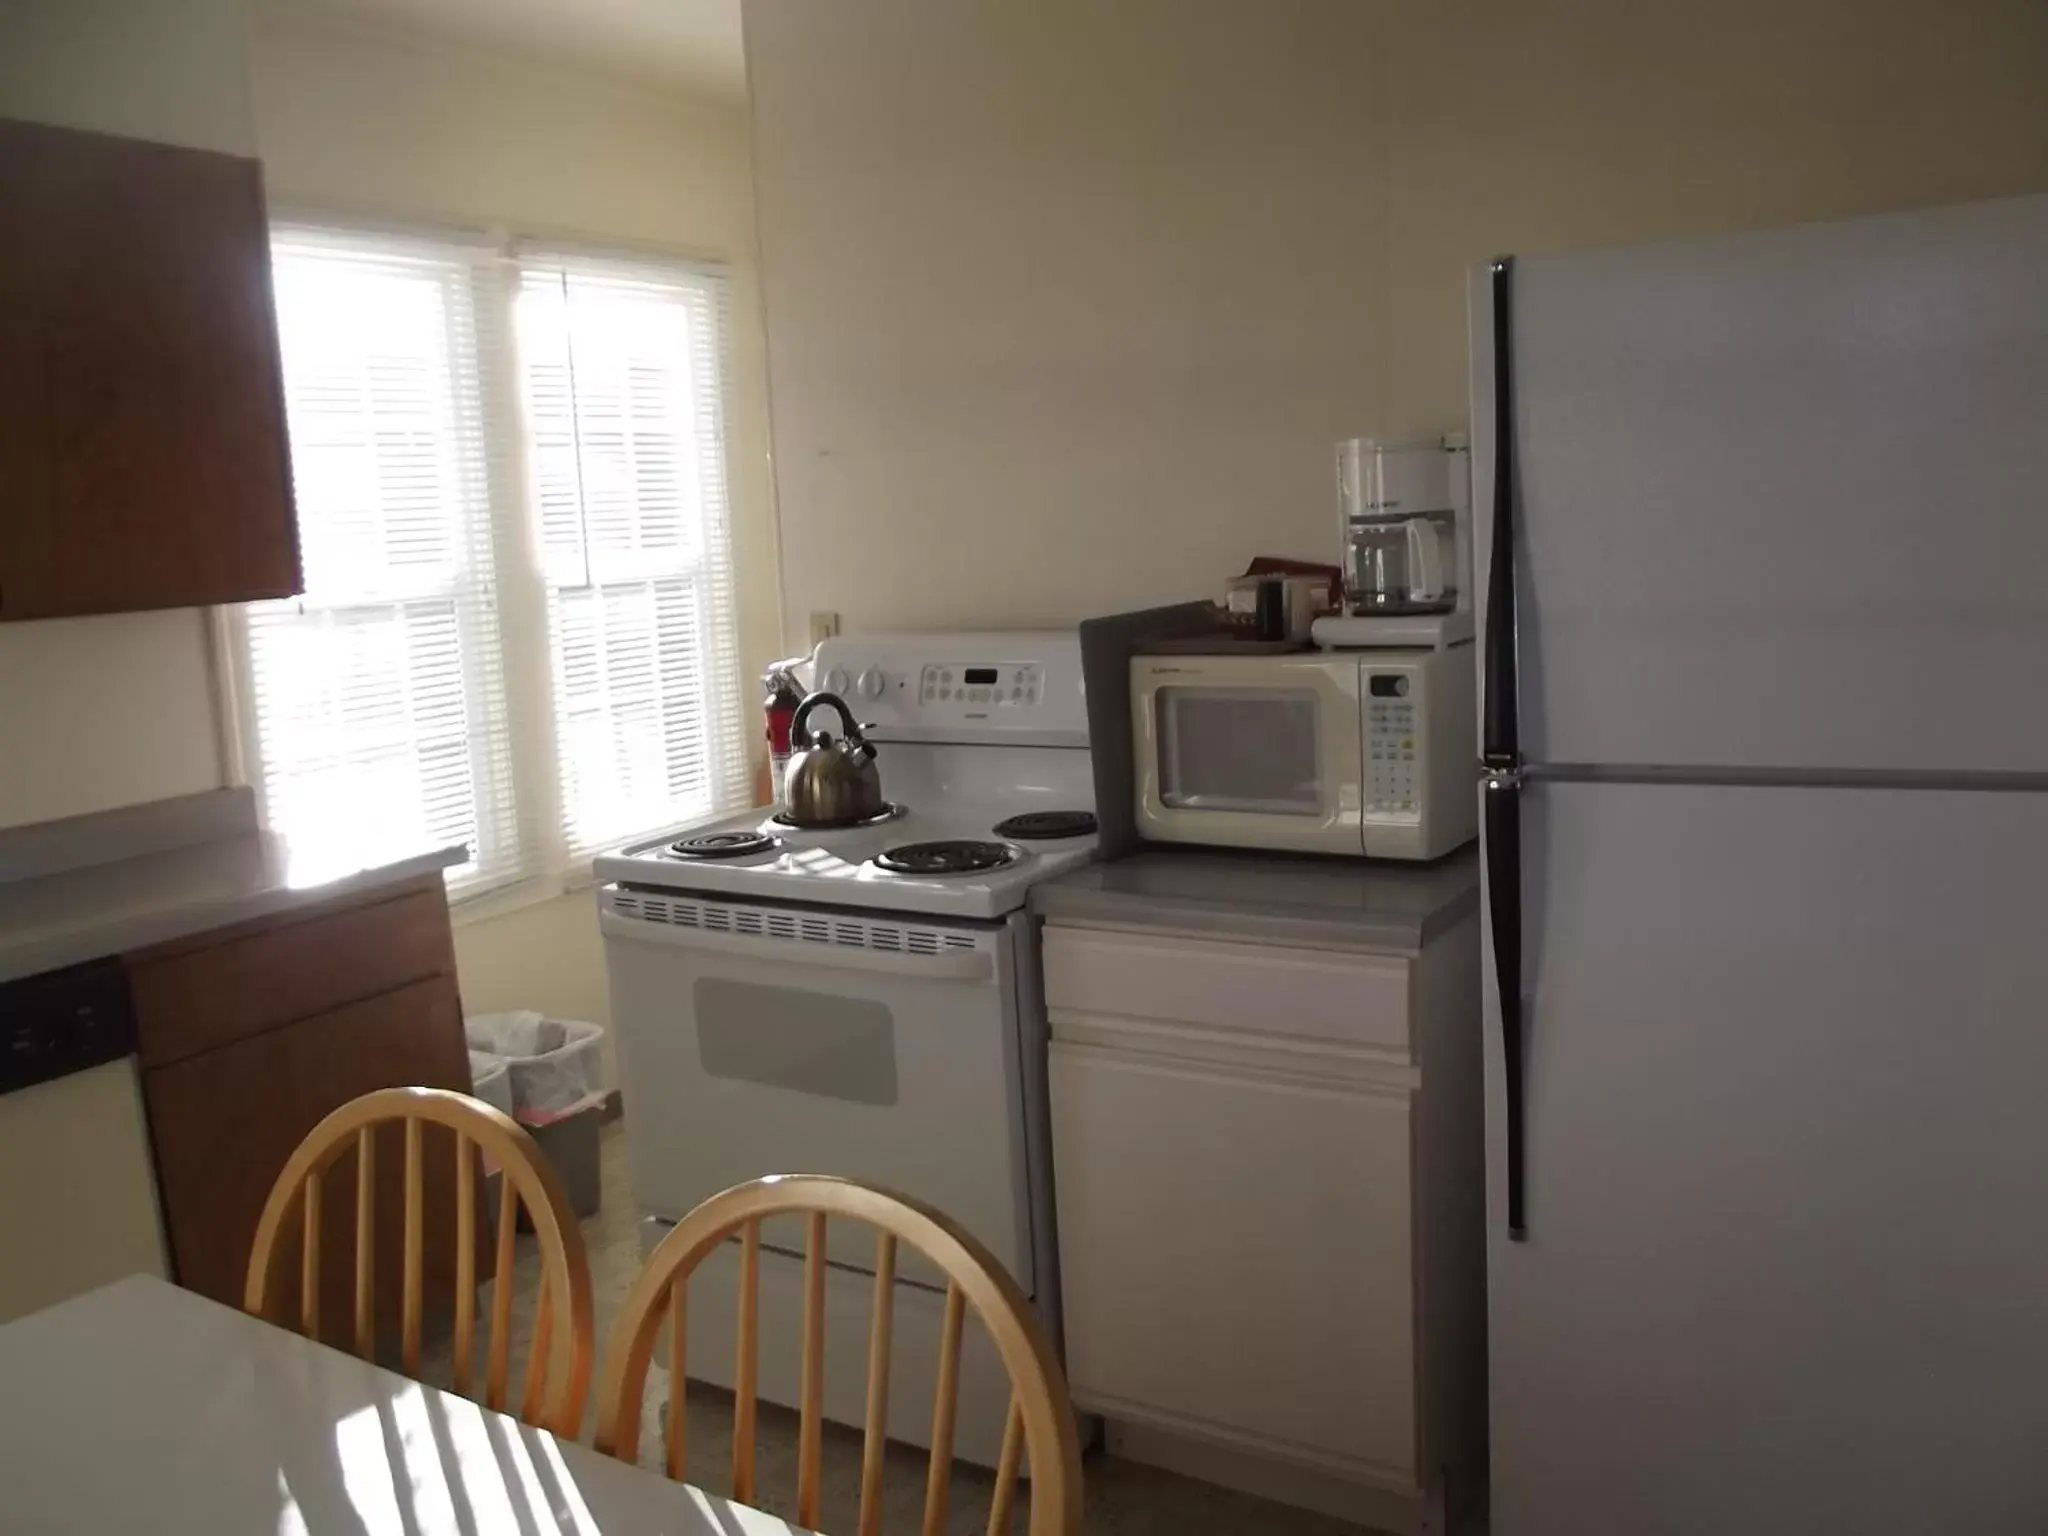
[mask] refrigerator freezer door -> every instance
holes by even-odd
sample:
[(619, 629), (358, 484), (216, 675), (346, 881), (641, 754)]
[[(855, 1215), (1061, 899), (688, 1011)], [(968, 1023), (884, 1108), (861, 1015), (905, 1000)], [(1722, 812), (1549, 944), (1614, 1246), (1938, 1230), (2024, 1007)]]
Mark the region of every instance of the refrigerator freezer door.
[[(2048, 196), (1616, 251), (1517, 259), (1513, 272), (1514, 448), (1519, 464), (1522, 748), (1532, 762), (2048, 772), (2048, 712), (2033, 707), (2048, 630)], [(1496, 460), (1489, 271), (1472, 277), (1473, 451), (1478, 591), (1487, 590)]]
[(1496, 1535), (2026, 1532), (2048, 1524), (2048, 946), (2043, 934), (2048, 795), (1543, 783), (1526, 788), (1528, 1238), (1506, 1240), (1498, 999), (1487, 982), (1493, 1520)]

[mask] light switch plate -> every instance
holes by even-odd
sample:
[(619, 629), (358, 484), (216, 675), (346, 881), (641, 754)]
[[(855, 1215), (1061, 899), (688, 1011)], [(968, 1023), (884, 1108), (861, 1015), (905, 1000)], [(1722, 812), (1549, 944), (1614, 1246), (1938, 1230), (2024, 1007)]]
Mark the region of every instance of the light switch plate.
[(836, 637), (840, 631), (840, 617), (838, 612), (815, 610), (809, 614), (809, 638), (812, 648), (825, 639)]

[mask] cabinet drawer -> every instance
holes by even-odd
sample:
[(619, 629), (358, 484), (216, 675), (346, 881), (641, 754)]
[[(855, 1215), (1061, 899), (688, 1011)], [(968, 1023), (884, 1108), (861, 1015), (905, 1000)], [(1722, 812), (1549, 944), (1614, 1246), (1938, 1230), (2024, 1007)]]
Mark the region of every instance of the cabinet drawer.
[(145, 1067), (165, 1064), (433, 976), (454, 973), (454, 961), (446, 900), (437, 878), (432, 887), (380, 902), (337, 910), (232, 937), (199, 948), (177, 947), (128, 957), (140, 1055)]
[(1044, 935), (1045, 990), (1049, 1009), (1201, 1025), (1385, 1050), (1406, 1056), (1411, 1045), (1409, 963), (1399, 958), (1310, 949), (1194, 940), (1079, 927), (1048, 926)]
[(1076, 1401), (1114, 1416), (1202, 1426), (1380, 1477), (1412, 1475), (1417, 1457), (1408, 1095), (1400, 1090), (1348, 1090), (1199, 1069), (1056, 1040), (1051, 1047), (1051, 1101), (1068, 1373)]

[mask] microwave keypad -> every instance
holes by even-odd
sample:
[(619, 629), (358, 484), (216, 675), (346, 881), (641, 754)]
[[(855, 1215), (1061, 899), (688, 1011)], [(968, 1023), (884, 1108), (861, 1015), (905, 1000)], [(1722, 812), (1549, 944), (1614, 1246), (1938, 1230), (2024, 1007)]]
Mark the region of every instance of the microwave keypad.
[(1367, 698), (1367, 815), (1410, 817), (1418, 816), (1416, 792), (1416, 708), (1407, 688), (1382, 689), (1383, 677), (1376, 676)]

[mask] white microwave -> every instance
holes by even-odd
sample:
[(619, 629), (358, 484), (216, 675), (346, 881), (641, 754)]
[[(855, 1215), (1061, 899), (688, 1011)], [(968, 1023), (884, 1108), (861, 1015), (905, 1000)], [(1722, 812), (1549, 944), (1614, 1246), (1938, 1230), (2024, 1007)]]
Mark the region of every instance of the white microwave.
[(1433, 860), (1476, 836), (1478, 792), (1474, 647), (1466, 644), (1444, 649), (1390, 649), (1252, 656), (1138, 655), (1131, 663), (1136, 816), (1138, 833), (1148, 840), (1414, 860)]

